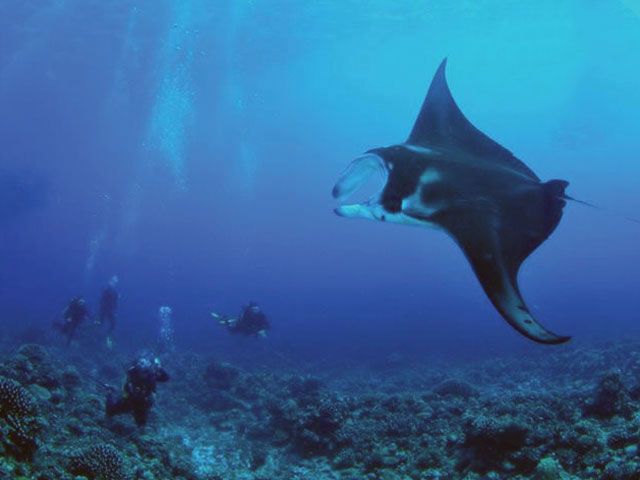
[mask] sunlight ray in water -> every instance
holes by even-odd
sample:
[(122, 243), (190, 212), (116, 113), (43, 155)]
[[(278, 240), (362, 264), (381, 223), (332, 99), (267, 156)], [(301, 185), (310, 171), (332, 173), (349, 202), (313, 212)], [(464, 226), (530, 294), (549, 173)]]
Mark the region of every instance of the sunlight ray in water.
[[(36, 60), (35, 56), (39, 54), (47, 46), (47, 42), (51, 35), (56, 32), (56, 26), (67, 13), (67, 8), (71, 2), (67, 0), (54, 0), (48, 5), (36, 10), (28, 19), (27, 23), (21, 26), (23, 31), (28, 35), (23, 44), (16, 50), (12, 52), (10, 57), (0, 62), (0, 96), (4, 94), (7, 89), (15, 86), (15, 82), (19, 81), (28, 72), (32, 62)], [(51, 78), (55, 76), (55, 72), (49, 70), (46, 75)]]
[(171, 170), (179, 187), (186, 190), (187, 184), (185, 161), (189, 139), (189, 131), (194, 118), (194, 109), (195, 93), (192, 76), (193, 63), (196, 52), (197, 28), (204, 3), (200, 0), (190, 0), (178, 2), (170, 2), (171, 15), (169, 28), (159, 54), (157, 70), (158, 87), (154, 104), (152, 108), (146, 143), (147, 148), (158, 156)]
[(240, 179), (240, 187), (245, 194), (251, 195), (254, 189), (259, 166), (252, 139), (251, 124), (249, 120), (247, 111), (250, 107), (247, 101), (247, 93), (243, 84), (241, 47), (248, 40), (242, 36), (245, 20), (252, 13), (253, 2), (231, 2), (229, 6), (227, 32), (223, 40), (221, 53), (224, 57), (226, 84), (220, 101), (228, 112), (229, 120), (238, 131), (236, 132), (235, 147), (237, 151), (237, 173)]

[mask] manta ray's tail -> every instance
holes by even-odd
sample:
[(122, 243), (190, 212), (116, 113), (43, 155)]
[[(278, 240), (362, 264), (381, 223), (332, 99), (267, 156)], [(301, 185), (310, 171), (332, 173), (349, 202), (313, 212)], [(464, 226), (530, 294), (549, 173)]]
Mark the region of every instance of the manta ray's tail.
[(640, 220), (635, 218), (626, 216), (619, 213), (613, 212), (609, 209), (575, 198), (565, 193), (565, 190), (568, 185), (568, 182), (561, 180), (549, 180), (545, 185), (546, 192), (553, 197), (556, 197), (566, 201), (571, 201), (595, 209), (607, 212), (615, 216), (623, 218), (628, 221), (635, 223), (640, 224)]
[(565, 194), (561, 197), (566, 200), (575, 202), (595, 209), (601, 208), (596, 205), (590, 203), (579, 199), (577, 199), (566, 194)]
[(587, 206), (591, 208), (607, 212), (617, 217), (619, 217), (625, 220), (633, 223), (640, 224), (640, 219), (635, 218), (631, 217), (615, 212), (613, 212), (609, 209), (572, 197), (564, 193), (561, 198), (570, 201), (583, 205)]

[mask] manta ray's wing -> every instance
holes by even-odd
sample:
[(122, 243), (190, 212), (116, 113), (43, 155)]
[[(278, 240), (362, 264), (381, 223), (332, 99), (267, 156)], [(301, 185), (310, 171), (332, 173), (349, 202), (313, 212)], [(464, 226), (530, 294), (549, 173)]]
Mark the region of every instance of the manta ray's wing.
[(565, 202), (562, 197), (567, 182), (554, 180), (543, 184), (539, 184), (498, 203), (491, 203), (481, 209), (461, 206), (442, 213), (437, 221), (456, 241), (464, 252), (485, 292), (495, 307), (511, 326), (530, 339), (544, 344), (557, 344), (567, 342), (571, 337), (555, 335), (535, 320), (526, 305), (519, 290), (517, 278), (521, 264), (556, 228), (560, 220)]
[(540, 181), (535, 173), (509, 151), (487, 136), (471, 124), (461, 111), (453, 98), (447, 83), (445, 74), (446, 62), (445, 57), (434, 76), (425, 99), (410, 135), (406, 143), (428, 147), (433, 145), (458, 149), (475, 156), (479, 161), (484, 161), (505, 167), (517, 172), (535, 181)]

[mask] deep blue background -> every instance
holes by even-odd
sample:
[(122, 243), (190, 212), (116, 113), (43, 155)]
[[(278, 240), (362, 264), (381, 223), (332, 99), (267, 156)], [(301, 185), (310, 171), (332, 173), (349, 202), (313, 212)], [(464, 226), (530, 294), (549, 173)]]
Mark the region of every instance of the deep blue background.
[(71, 295), (82, 293), (95, 305), (101, 287), (114, 272), (121, 277), (122, 298), (120, 341), (150, 342), (156, 334), (158, 306), (172, 305), (179, 341), (214, 351), (249, 347), (228, 337), (207, 318), (210, 308), (234, 314), (248, 299), (260, 302), (274, 323), (271, 348), (325, 356), (441, 352), (457, 355), (541, 348), (521, 339), (502, 321), (486, 299), (459, 249), (440, 232), (342, 219), (332, 214), (331, 186), (349, 161), (366, 149), (405, 140), (434, 71), (442, 57), (449, 56), (448, 79), (455, 98), (473, 123), (518, 155), (543, 179), (562, 178), (571, 181), (570, 194), (605, 207), (597, 211), (571, 203), (557, 232), (524, 264), (520, 286), (538, 320), (560, 334), (573, 334), (577, 342), (599, 338), (616, 339), (640, 333), (640, 226), (624, 220), (640, 211), (638, 142), (640, 11), (634, 1), (590, 2), (566, 1), (507, 2), (348, 1), (170, 1), (4, 0), (0, 5), (0, 175), (4, 180), (0, 226), (0, 309), (5, 326), (48, 325)]

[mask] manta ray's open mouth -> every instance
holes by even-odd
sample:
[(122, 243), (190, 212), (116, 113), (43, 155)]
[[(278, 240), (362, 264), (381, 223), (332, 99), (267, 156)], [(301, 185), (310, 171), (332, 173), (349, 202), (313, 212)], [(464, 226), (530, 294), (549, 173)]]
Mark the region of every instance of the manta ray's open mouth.
[(334, 186), (333, 197), (343, 202), (358, 191), (365, 197), (363, 202), (340, 206), (334, 210), (338, 215), (352, 217), (368, 217), (375, 216), (374, 210), (378, 203), (382, 189), (386, 183), (388, 175), (388, 170), (382, 158), (374, 153), (368, 153), (353, 160)]

